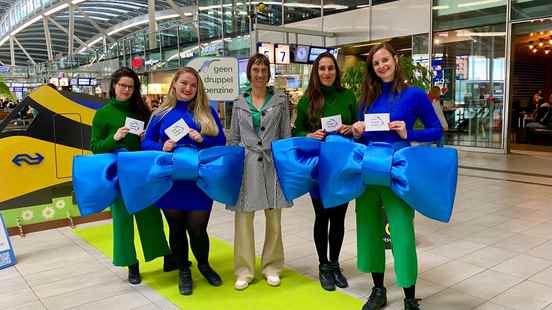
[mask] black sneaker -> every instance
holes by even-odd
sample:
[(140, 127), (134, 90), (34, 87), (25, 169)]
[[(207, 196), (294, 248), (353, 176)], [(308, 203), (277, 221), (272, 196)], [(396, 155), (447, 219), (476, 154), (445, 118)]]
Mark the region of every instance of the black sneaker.
[(404, 309), (407, 310), (419, 310), (421, 309), (419, 303), (420, 299), (414, 298), (410, 298), (412, 299), (404, 299)]
[(347, 288), (348, 286), (348, 282), (344, 275), (343, 276), (342, 270), (338, 262), (334, 262), (329, 264), (333, 271), (332, 273), (334, 278), (335, 284), (337, 287), (342, 288)]
[(382, 288), (374, 287), (367, 301), (362, 308), (362, 310), (374, 310), (381, 309), (387, 305), (387, 303), (386, 288)]
[(179, 269), (178, 268), (178, 266), (176, 260), (172, 254), (170, 254), (164, 256), (163, 268), (163, 272), (168, 272)]
[(181, 295), (191, 295), (192, 293), (192, 288), (193, 284), (191, 272), (189, 268), (186, 268), (179, 271), (179, 291)]
[(218, 274), (213, 270), (209, 264), (205, 264), (203, 265), (198, 265), (198, 268), (200, 272), (205, 278), (210, 285), (214, 286), (221, 286), (222, 284), (222, 280)]
[(140, 264), (136, 263), (127, 267), (129, 272), (128, 275), (128, 282), (131, 284), (136, 285), (141, 283), (141, 279), (139, 271), (139, 265)]
[(336, 285), (333, 273), (333, 268), (329, 265), (331, 264), (324, 263), (326, 264), (322, 263), (319, 266), (319, 277), (320, 283), (322, 288), (328, 291), (333, 291), (336, 289)]

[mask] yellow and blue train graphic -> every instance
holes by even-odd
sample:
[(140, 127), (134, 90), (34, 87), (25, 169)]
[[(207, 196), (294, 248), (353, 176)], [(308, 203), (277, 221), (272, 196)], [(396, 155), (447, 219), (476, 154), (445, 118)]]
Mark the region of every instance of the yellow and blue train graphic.
[(13, 227), (72, 218), (79, 216), (78, 209), (73, 202), (72, 193), (72, 160), (74, 156), (90, 153), (89, 146), (92, 120), (96, 110), (105, 103), (104, 99), (68, 92), (60, 92), (48, 86), (43, 86), (36, 89), (0, 122), (0, 210), (8, 227)]

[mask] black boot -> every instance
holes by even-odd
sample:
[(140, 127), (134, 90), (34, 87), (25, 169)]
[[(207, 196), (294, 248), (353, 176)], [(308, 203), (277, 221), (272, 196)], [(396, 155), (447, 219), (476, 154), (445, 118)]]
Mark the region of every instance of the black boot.
[(139, 265), (140, 264), (136, 263), (135, 264), (128, 266), (129, 273), (128, 274), (128, 282), (131, 284), (136, 285), (141, 283), (141, 279), (139, 271)]
[(343, 276), (342, 270), (338, 262), (333, 262), (329, 264), (333, 271), (333, 276), (335, 283), (336, 286), (340, 288), (347, 288), (348, 286), (348, 282), (344, 275)]
[(419, 303), (420, 299), (413, 298), (409, 299), (404, 298), (404, 309), (407, 310), (419, 310), (421, 309)]
[(387, 303), (386, 288), (382, 288), (374, 287), (367, 301), (362, 308), (362, 310), (374, 310), (381, 309), (387, 305)]
[(210, 285), (215, 286), (221, 286), (222, 284), (222, 280), (218, 274), (213, 270), (209, 264), (205, 264), (199, 265), (198, 263), (198, 268), (200, 272), (205, 278)]
[(179, 291), (181, 295), (191, 295), (192, 293), (192, 288), (193, 284), (191, 272), (189, 268), (185, 268), (179, 271)]
[(163, 270), (164, 272), (168, 272), (179, 269), (178, 268), (178, 267), (175, 257), (171, 254), (164, 256)]
[(319, 278), (322, 288), (328, 291), (333, 291), (336, 289), (334, 276), (333, 273), (333, 268), (327, 263), (321, 263), (319, 266)]

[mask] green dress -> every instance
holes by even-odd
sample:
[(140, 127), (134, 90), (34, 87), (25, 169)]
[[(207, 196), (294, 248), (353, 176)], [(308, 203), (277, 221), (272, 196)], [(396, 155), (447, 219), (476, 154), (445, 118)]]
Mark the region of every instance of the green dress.
[[(170, 254), (163, 228), (163, 222), (160, 210), (153, 205), (133, 215), (129, 214), (120, 198), (111, 205), (113, 224), (113, 265), (118, 266), (129, 266), (138, 262), (134, 243), (134, 218), (137, 225), (144, 256), (146, 261)], [(94, 154), (107, 153), (119, 148), (124, 148), (130, 151), (140, 151), (140, 137), (129, 133), (123, 140), (115, 141), (113, 137), (117, 129), (124, 126), (126, 117), (138, 119), (137, 115), (130, 110), (128, 101), (118, 101), (112, 98), (110, 102), (97, 111), (93, 120), (90, 147)]]

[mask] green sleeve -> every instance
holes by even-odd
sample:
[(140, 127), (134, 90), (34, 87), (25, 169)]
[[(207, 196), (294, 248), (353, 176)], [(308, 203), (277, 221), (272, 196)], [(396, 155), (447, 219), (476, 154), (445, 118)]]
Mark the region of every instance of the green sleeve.
[(359, 110), (358, 100), (355, 95), (354, 92), (350, 91), (349, 91), (351, 99), (351, 103), (350, 108), (351, 106), (352, 123), (354, 123), (359, 120), (357, 119)]
[(103, 111), (98, 110), (95, 115), (92, 124), (91, 136), (90, 147), (91, 151), (95, 154), (103, 153), (107, 153), (119, 147), (118, 143), (114, 140), (113, 135), (109, 134), (108, 122), (103, 118), (108, 116), (104, 115)]
[(297, 116), (294, 124), (295, 126), (293, 132), (293, 136), (305, 136), (310, 133), (308, 119), (308, 108), (309, 102), (307, 97), (303, 96), (298, 102), (297, 111)]

